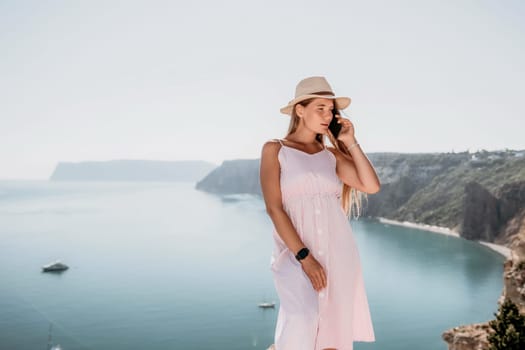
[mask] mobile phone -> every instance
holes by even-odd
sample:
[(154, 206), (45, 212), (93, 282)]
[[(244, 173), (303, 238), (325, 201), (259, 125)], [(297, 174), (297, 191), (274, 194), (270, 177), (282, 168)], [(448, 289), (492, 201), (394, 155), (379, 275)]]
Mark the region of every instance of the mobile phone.
[(338, 123), (337, 124), (338, 118), (335, 117), (336, 113), (340, 115), (339, 111), (335, 108), (333, 110), (332, 108), (332, 113), (333, 117), (328, 127), (335, 139), (336, 137), (336, 140), (342, 127), (342, 125)]

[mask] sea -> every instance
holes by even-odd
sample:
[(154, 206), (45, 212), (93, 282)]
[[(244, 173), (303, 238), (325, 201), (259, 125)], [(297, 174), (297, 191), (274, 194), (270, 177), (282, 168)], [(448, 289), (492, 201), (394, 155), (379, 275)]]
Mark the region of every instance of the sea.
[[(279, 304), (270, 269), (273, 225), (259, 196), (245, 194), (223, 196), (196, 190), (194, 182), (70, 182), (6, 180), (0, 182), (0, 349), (46, 349), (58, 343), (63, 350), (84, 349), (196, 349), (233, 350), (266, 349), (272, 343)], [(349, 220), (358, 246), (376, 341), (353, 343), (356, 350), (444, 350), (448, 348), (440, 336), (444, 331), (455, 326), (486, 321), (493, 318), (503, 286), (502, 278), (504, 257), (480, 244), (460, 238), (414, 229), (380, 223), (372, 219), (361, 218)], [(57, 260), (69, 265), (69, 269), (61, 273), (44, 273), (41, 266)], [(262, 309), (257, 305), (262, 302), (276, 302), (275, 308)]]

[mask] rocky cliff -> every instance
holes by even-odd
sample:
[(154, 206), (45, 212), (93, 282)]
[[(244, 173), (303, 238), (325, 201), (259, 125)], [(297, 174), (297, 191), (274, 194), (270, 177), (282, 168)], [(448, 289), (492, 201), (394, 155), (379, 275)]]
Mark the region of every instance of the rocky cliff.
[(492, 193), (476, 182), (469, 182), (466, 186), (463, 207), (462, 237), (469, 239), (489, 241), (509, 246), (511, 236), (515, 235), (519, 228), (517, 222), (521, 216), (521, 212), (525, 207), (525, 181), (518, 181), (503, 184), (502, 186)]
[(217, 194), (232, 194), (245, 193), (261, 195), (261, 190), (259, 178), (260, 159), (254, 159), (244, 160), (234, 160), (224, 161), (220, 166), (209, 173), (202, 179), (196, 183), (196, 189)]
[[(461, 233), (466, 213), (465, 209), (470, 200), (485, 198), (490, 194), (496, 197), (501, 196), (502, 187), (507, 184), (516, 182), (525, 181), (525, 156), (518, 157), (507, 154), (489, 154), (484, 159), (479, 156), (463, 157), (463, 154), (442, 154), (441, 158), (434, 156), (426, 158), (428, 162), (433, 161), (435, 165), (434, 169), (442, 169), (431, 172), (428, 166), (422, 166), (421, 162), (414, 162), (414, 158), (408, 157), (403, 160), (412, 171), (405, 175), (400, 174), (399, 180), (392, 182), (384, 182), (380, 174), (382, 185), (380, 193), (369, 196), (369, 204), (367, 210), (368, 216), (378, 216), (400, 221), (406, 221), (448, 227)], [(418, 173), (420, 168), (424, 176), (415, 177), (410, 173)], [(505, 222), (509, 218), (502, 218)], [(482, 193), (482, 188), (487, 191)], [(500, 208), (504, 207), (503, 201)]]

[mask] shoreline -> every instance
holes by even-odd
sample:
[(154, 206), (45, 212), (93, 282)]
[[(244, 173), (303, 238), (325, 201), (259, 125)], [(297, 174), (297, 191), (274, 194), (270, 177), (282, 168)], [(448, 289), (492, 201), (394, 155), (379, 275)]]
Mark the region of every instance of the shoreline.
[[(385, 218), (381, 217), (376, 217), (379, 221), (381, 223), (394, 225), (418, 229), (430, 232), (442, 234), (458, 238), (462, 238), (458, 232), (446, 227), (443, 227), (434, 225), (422, 224), (406, 221), (399, 221)], [(476, 242), (487, 247), (503, 256), (507, 259), (511, 258), (512, 250), (505, 246), (498, 244), (476, 240)]]

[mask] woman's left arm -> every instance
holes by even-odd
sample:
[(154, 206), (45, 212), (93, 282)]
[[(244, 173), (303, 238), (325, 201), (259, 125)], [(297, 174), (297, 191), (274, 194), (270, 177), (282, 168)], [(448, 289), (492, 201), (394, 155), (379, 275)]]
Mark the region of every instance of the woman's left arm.
[(356, 140), (354, 133), (354, 127), (352, 122), (348, 118), (343, 118), (338, 115), (339, 123), (343, 124), (340, 134), (339, 132), (338, 140), (343, 142), (351, 155), (351, 157), (334, 149), (330, 149), (336, 157), (336, 171), (339, 178), (346, 184), (362, 192), (371, 194), (379, 192), (381, 185), (375, 170), (365, 154)]

